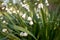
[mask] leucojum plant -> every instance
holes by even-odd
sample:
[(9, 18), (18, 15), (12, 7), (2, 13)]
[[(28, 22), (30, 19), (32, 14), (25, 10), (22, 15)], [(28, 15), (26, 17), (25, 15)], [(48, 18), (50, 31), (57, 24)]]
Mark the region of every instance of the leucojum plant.
[(4, 1), (5, 2), (1, 2), (0, 11), (0, 40), (60, 40), (60, 13), (58, 13), (59, 9), (58, 11), (59, 8), (55, 9), (57, 10), (53, 12), (49, 12), (48, 7), (49, 5), (48, 0), (12, 0), (14, 1), (10, 0), (8, 2)]

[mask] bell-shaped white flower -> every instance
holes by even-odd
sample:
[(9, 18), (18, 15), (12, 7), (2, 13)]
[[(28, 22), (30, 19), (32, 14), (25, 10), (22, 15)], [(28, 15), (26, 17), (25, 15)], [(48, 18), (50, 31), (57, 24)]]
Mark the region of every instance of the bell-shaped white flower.
[(6, 23), (5, 19), (2, 23)]
[(6, 9), (4, 8), (6, 7), (2, 7), (2, 10)]
[(29, 24), (32, 25), (33, 25), (33, 21), (30, 21)]
[(46, 6), (49, 6), (49, 3), (47, 3)]
[(20, 35), (21, 36), (25, 36), (23, 34), (25, 33), (21, 32)]
[(2, 23), (7, 24), (9, 24), (4, 20), (3, 19)]
[(24, 31), (24, 36), (28, 36), (29, 35), (25, 32)]
[(26, 18), (26, 14), (23, 14), (22, 17), (24, 20)]
[(2, 29), (2, 32), (7, 32), (7, 29), (3, 28), (5, 29)]
[(12, 12), (16, 14), (16, 11), (15, 10)]
[(28, 17), (27, 20), (30, 21), (33, 19), (30, 17)]
[(45, 0), (45, 3), (48, 3), (48, 0)]
[(27, 36), (29, 35), (25, 32), (21, 32), (20, 35), (21, 36)]
[(7, 6), (5, 10), (8, 11), (9, 10)]
[(37, 5), (37, 2), (34, 4)]

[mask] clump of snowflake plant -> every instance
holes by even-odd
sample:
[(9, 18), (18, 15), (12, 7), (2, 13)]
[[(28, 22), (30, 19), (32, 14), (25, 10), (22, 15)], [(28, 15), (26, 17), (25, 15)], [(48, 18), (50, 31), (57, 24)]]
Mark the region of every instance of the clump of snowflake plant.
[(6, 0), (1, 3), (0, 14), (0, 40), (54, 40), (58, 37), (56, 37), (58, 33), (59, 34), (59, 32), (57, 31), (60, 31), (56, 29), (59, 29), (60, 20), (59, 17), (60, 13), (58, 16), (57, 13), (58, 12), (50, 13), (48, 9), (49, 5), (48, 0)]

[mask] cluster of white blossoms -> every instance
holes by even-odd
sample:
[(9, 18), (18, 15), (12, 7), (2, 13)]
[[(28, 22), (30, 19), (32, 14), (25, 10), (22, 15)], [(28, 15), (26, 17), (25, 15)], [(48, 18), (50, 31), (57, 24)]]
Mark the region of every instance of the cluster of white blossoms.
[(10, 10), (7, 6), (5, 9), (9, 14), (12, 14), (11, 10), (10, 12), (11, 8)]
[(28, 20), (30, 25), (33, 25), (33, 22), (31, 17), (30, 16), (26, 19)]
[(25, 32), (20, 32), (20, 36), (27, 36), (29, 35)]
[(38, 4), (38, 8), (41, 9), (39, 8), (43, 8), (43, 3), (39, 3), (41, 4)]
[[(39, 3), (41, 4), (38, 4), (38, 8), (43, 8), (43, 3)], [(48, 0), (45, 0), (46, 6), (49, 6)], [(36, 2), (35, 5), (37, 4)]]
[[(21, 15), (24, 20), (26, 17), (26, 13), (23, 14), (22, 12), (21, 14), (19, 10), (13, 10), (13, 7), (8, 8), (7, 6), (6, 9), (4, 7), (1, 9), (4, 9), (9, 13), (11, 14), (14, 13), (20, 13), (20, 17)], [(23, 7), (29, 11), (30, 11), (29, 6), (29, 5), (24, 3), (24, 5), (21, 0), (19, 0), (22, 7)], [(36, 10), (37, 13), (39, 11), (40, 13), (40, 8), (44, 9), (42, 8), (44, 7), (43, 3), (39, 3), (38, 6), (38, 8)], [(31, 22), (28, 23), (31, 25), (33, 25), (33, 22), (31, 17), (28, 17), (27, 20)], [(47, 5), (48, 6), (49, 5), (48, 0), (45, 0), (45, 2)], [(39, 14), (36, 14), (37, 18), (39, 18)], [(16, 3), (16, 0), (13, 0), (13, 3)], [(2, 5), (7, 5), (3, 3), (2, 3)], [(25, 2), (26, 2), (26, 0), (22, 1)], [(37, 5), (37, 2), (34, 4)], [(38, 1), (40, 0), (36, 0)]]
[[(28, 17), (27, 18), (27, 21), (29, 21), (29, 24), (32, 25), (33, 25), (33, 22), (31, 17), (30, 16)], [(25, 14), (19, 14), (23, 16), (21, 17), (24, 19), (26, 19), (26, 16), (27, 16), (25, 12)]]
[[(19, 13), (19, 10), (14, 9), (16, 10), (12, 10), (15, 8), (11, 7), (10, 8), (7, 6), (5, 7), (0, 8), (3, 10), (5, 10), (10, 14), (15, 13), (15, 14)], [(2, 3), (2, 6), (6, 4)]]
[(28, 18), (27, 19), (28, 22), (29, 20), (29, 24), (32, 25), (33, 25), (33, 22), (31, 17), (30, 16), (26, 17), (28, 15), (25, 13), (20, 12), (19, 15), (24, 19)]
[[(20, 12), (18, 11), (20, 10), (17, 10), (13, 7), (9, 7), (6, 2), (3, 2), (2, 5), (3, 7), (0, 9), (5, 10), (10, 14), (15, 13), (15, 14)], [(11, 3), (10, 5), (12, 5)]]
[(46, 6), (49, 6), (48, 0), (45, 0)]
[[(29, 24), (32, 25), (33, 25), (33, 22), (31, 17), (30, 16), (28, 17), (27, 18), (27, 21), (29, 21)], [(22, 13), (20, 13), (20, 16), (24, 19), (26, 19), (26, 17), (27, 16), (25, 12), (24, 14)]]
[(1, 30), (3, 31), (1, 32), (5, 32), (9, 31), (5, 28)]
[(23, 8), (24, 8), (29, 12), (30, 12), (29, 5), (27, 4), (23, 4), (21, 1), (20, 5), (21, 4)]

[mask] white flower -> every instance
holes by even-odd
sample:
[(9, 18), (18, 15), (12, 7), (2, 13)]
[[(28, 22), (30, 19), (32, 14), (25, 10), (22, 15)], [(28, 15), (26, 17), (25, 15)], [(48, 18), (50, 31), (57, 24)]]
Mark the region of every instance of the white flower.
[(49, 3), (47, 3), (46, 6), (49, 6)]
[(45, 0), (46, 6), (49, 6), (48, 0)]
[(37, 18), (40, 18), (38, 13), (37, 15), (36, 13)]
[(45, 0), (45, 3), (48, 3), (48, 0)]
[(25, 36), (23, 34), (25, 33), (21, 32), (20, 35), (21, 36)]
[(16, 11), (19, 13), (19, 10)]
[(24, 20), (26, 16), (26, 14), (23, 14), (22, 17)]
[(24, 34), (24, 36), (27, 36), (28, 35), (25, 31)]
[(16, 0), (13, 0), (13, 4), (16, 4), (17, 3)]
[(30, 21), (29, 24), (32, 25), (33, 25), (33, 21)]
[(34, 4), (37, 5), (37, 3)]
[(30, 12), (29, 5), (27, 4), (22, 4), (22, 7), (26, 8), (28, 11), (29, 12)]
[(7, 3), (2, 3), (2, 6), (7, 6)]
[(27, 36), (29, 35), (25, 32), (21, 32), (20, 35), (21, 36)]
[(4, 19), (2, 23), (8, 24)]
[(2, 23), (6, 23), (5, 19)]
[(13, 11), (11, 10), (13, 10), (12, 6), (9, 10)]
[(33, 19), (30, 17), (28, 17), (27, 20), (30, 21)]
[(9, 10), (6, 11), (10, 14), (11, 14), (13, 13)]
[(6, 9), (4, 8), (6, 7), (2, 7), (2, 10)]
[(21, 5), (24, 5), (22, 4), (24, 3), (20, 2)]
[(6, 10), (5, 8), (6, 11), (9, 10), (6, 6)]
[(3, 28), (5, 29), (2, 29), (2, 32), (7, 32), (7, 29)]
[(39, 5), (38, 3), (38, 8), (43, 8), (43, 4), (41, 2)]
[(15, 9), (13, 12), (14, 13), (16, 13)]

